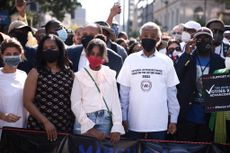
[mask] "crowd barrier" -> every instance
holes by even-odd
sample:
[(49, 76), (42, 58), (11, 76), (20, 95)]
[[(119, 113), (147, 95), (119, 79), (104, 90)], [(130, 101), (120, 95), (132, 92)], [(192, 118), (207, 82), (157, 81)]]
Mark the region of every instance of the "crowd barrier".
[(113, 144), (108, 140), (98, 141), (94, 138), (80, 135), (75, 135), (63, 133), (59, 133), (56, 141), (52, 142), (48, 141), (45, 132), (39, 131), (34, 131), (25, 129), (13, 128), (7, 127), (3, 129), (0, 145), (0, 153), (230, 153), (230, 144), (219, 144), (209, 143), (195, 142), (173, 141), (147, 140), (142, 140), (134, 141), (125, 139), (121, 139), (119, 143)]

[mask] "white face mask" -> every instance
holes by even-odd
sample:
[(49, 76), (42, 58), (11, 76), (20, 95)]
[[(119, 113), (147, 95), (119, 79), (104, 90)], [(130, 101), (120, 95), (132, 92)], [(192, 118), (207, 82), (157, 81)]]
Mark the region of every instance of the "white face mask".
[(173, 34), (173, 38), (179, 41), (183, 40), (182, 39), (182, 35), (180, 34)]
[(187, 32), (183, 31), (182, 34), (182, 40), (183, 42), (187, 42), (191, 39), (191, 35)]
[(225, 60), (225, 65), (227, 69), (230, 69), (230, 57), (226, 57)]
[(182, 52), (175, 50), (173, 52), (173, 56), (179, 56)]

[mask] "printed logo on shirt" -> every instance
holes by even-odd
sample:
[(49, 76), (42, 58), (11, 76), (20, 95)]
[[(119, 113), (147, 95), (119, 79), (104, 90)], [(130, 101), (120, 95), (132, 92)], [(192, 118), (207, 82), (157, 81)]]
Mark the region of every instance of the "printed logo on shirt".
[(136, 75), (140, 74), (149, 75), (153, 74), (162, 75), (162, 70), (158, 69), (136, 69), (132, 70), (132, 75)]
[(143, 80), (141, 83), (141, 87), (142, 91), (146, 91), (144, 92), (149, 91), (150, 91), (152, 87), (152, 82), (148, 80)]

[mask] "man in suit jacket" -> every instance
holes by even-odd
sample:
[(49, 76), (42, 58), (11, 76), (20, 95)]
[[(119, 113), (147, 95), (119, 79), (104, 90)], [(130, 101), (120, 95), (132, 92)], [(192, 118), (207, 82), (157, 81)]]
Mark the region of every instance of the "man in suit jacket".
[[(99, 26), (95, 24), (89, 24), (84, 27), (82, 31), (82, 36), (81, 41), (82, 45), (73, 46), (68, 48), (67, 51), (69, 59), (72, 61), (73, 67), (73, 71), (76, 72), (85, 66), (88, 62), (86, 57), (85, 50), (89, 42), (93, 39), (95, 35), (100, 34), (102, 34), (102, 30), (101, 30), (100, 26)], [(108, 57), (109, 61), (108, 63), (105, 63), (105, 65), (109, 66), (111, 69), (116, 71), (118, 75), (123, 63), (121, 56), (120, 56), (116, 53), (110, 49), (107, 49), (108, 53)]]

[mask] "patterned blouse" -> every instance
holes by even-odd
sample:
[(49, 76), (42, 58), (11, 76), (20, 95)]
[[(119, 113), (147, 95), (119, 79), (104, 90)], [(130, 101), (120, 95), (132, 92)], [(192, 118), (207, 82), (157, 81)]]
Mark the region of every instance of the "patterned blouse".
[[(75, 118), (73, 113), (71, 109), (71, 103), (70, 96), (72, 88), (74, 76), (73, 72), (69, 69), (65, 69), (54, 74), (50, 71), (46, 70), (38, 70), (39, 76), (38, 74), (37, 87), (35, 95), (34, 103), (41, 113), (56, 127), (57, 131), (67, 132), (71, 132), (72, 131)], [(44, 128), (43, 124), (37, 121), (33, 116), (29, 115), (27, 124), (27, 128), (31, 129), (40, 130), (44, 130)]]

